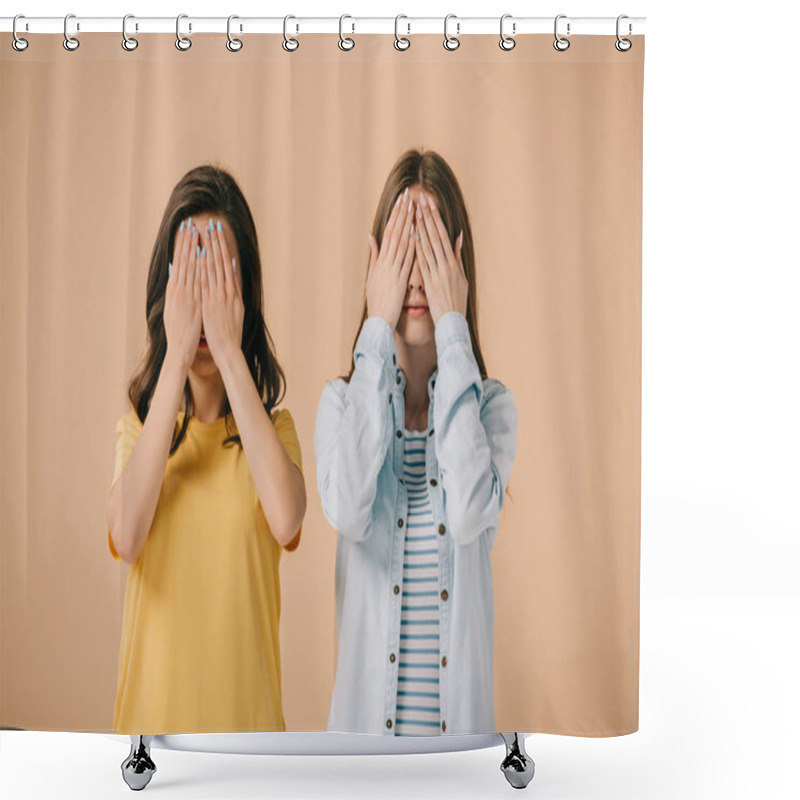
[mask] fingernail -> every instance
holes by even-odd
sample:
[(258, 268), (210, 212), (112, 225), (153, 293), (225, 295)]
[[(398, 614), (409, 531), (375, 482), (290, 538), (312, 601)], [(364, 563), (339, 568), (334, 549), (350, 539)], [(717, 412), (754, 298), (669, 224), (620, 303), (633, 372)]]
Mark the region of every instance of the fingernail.
[(218, 218), (217, 223), (217, 231), (220, 232), (222, 231), (222, 225), (220, 220)]
[(398, 196), (395, 203), (395, 207), (399, 205), (399, 204), (403, 198), (403, 194), (402, 193), (398, 195)]
[(185, 225), (184, 226), (184, 222), (182, 219), (180, 226), (179, 231), (182, 232), (184, 231)]
[(205, 258), (206, 256), (206, 247), (204, 244), (202, 251), (202, 257)]
[(420, 202), (423, 206), (427, 205), (427, 202), (424, 193), (421, 192), (420, 195)]
[(168, 267), (168, 276), (171, 276), (172, 264), (173, 263), (169, 262)]
[(236, 259), (235, 258), (232, 260), (233, 266), (233, 271), (236, 271), (237, 267), (236, 263)]
[(460, 240), (459, 245), (459, 249), (460, 251), (463, 247), (463, 230), (459, 232)]
[(193, 225), (192, 219), (191, 215), (188, 220), (188, 225)]

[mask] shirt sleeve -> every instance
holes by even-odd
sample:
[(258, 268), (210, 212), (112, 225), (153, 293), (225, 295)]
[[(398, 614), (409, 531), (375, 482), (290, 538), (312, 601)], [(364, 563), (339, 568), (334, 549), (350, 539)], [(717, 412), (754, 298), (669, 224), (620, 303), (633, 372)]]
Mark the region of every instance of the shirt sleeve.
[(497, 524), (503, 505), (504, 494), (515, 457), (518, 423), (518, 416), (512, 391), (496, 380), (483, 381), (474, 355), (467, 321), (463, 314), (454, 310), (441, 316), (435, 328), (438, 366), (438, 376), (435, 388), (434, 419), (436, 454), (442, 481), (443, 503), (449, 529), (456, 543), (466, 545), (475, 541), (484, 530)]
[[(115, 469), (112, 482), (108, 492), (108, 499), (117, 482), (132, 452), (143, 426), (134, 410), (130, 410), (118, 420), (116, 427), (117, 440), (116, 447)], [(110, 530), (108, 530), (108, 547), (113, 558), (118, 561), (123, 560), (115, 548)]]
[[(273, 424), (289, 458), (303, 475), (302, 455), (298, 436), (293, 418), (289, 410), (284, 408), (277, 411), (273, 419)], [(293, 552), (299, 545), (302, 529), (302, 523), (293, 539), (283, 549)]]
[(393, 330), (383, 318), (374, 315), (364, 321), (354, 351), (354, 369), (348, 383), (342, 378), (325, 383), (318, 406), (314, 434), (314, 444), (317, 463), (317, 485), (325, 517), (334, 529), (353, 542), (363, 541), (369, 533), (369, 524), (377, 492), (379, 474), (389, 448), (392, 392), (395, 381), (396, 349)]

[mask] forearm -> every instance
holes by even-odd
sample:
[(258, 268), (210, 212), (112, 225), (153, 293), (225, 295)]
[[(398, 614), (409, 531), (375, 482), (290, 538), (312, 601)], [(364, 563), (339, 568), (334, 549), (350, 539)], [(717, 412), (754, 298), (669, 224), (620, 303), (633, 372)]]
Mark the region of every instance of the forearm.
[(237, 349), (221, 359), (218, 364), (262, 509), (273, 536), (282, 547), (289, 544), (301, 526), (306, 508), (306, 493), (302, 474), (289, 457), (271, 420), (265, 410), (242, 351)]
[(110, 495), (108, 510), (108, 523), (117, 551), (124, 560), (133, 564), (145, 545), (154, 517), (165, 472), (178, 409), (182, 399), (188, 366), (184, 361), (168, 350), (164, 360), (145, 420), (135, 446)]

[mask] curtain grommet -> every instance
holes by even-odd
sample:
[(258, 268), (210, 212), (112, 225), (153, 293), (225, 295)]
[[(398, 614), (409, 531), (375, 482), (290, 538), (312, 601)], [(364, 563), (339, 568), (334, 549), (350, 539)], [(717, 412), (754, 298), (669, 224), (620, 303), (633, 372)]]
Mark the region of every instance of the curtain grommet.
[(234, 19), (239, 19), (239, 15), (229, 15), (227, 22), (227, 35), (226, 48), (231, 52), (237, 52), (241, 50), (243, 46), (243, 40), (231, 36), (231, 21)]
[(504, 32), (504, 20), (513, 16), (513, 15), (509, 13), (501, 15), (500, 22), (500, 36), (499, 47), (505, 51), (510, 51), (515, 47), (516, 43), (515, 39), (513, 37), (516, 33), (516, 23), (512, 21), (512, 36), (507, 36)]
[[(296, 19), (295, 15), (287, 15), (284, 17), (283, 30), (283, 39), (282, 46), (285, 51), (290, 52), (294, 52), (300, 47), (299, 39), (287, 35), (287, 23), (289, 19)], [(296, 32), (299, 32), (299, 26), (296, 25)]]
[[(410, 39), (408, 38), (399, 36), (398, 28), (400, 18), (407, 19), (406, 14), (400, 14), (395, 17), (395, 28), (394, 32), (395, 36), (394, 45), (395, 49), (399, 51), (404, 51), (409, 49), (411, 45)], [(407, 33), (410, 34), (410, 23), (407, 23)]]
[[(67, 51), (76, 51), (80, 45), (78, 37), (70, 36), (68, 32), (68, 20), (77, 16), (73, 13), (68, 13), (64, 19), (64, 35), (63, 46)], [(76, 30), (79, 31), (79, 23), (76, 23)]]
[[(623, 19), (628, 19), (629, 17), (623, 14), (618, 16), (616, 22), (616, 39), (615, 46), (618, 51), (623, 52), (628, 52), (632, 47), (632, 43), (630, 39), (620, 37), (620, 21)], [(630, 23), (628, 25), (628, 34), (630, 35), (632, 31), (632, 27)]]
[[(122, 26), (122, 40), (121, 44), (122, 48), (128, 52), (131, 52), (137, 49), (139, 42), (135, 37), (128, 36), (126, 31), (127, 21), (130, 18), (135, 18), (133, 14), (127, 14), (123, 17)], [(138, 30), (138, 25), (136, 25), (136, 29)]]
[[(352, 50), (355, 46), (355, 42), (353, 38), (343, 36), (343, 21), (347, 18), (352, 19), (352, 16), (348, 14), (344, 14), (340, 16), (339, 23), (339, 38), (338, 45), (341, 50), (346, 52)], [(355, 32), (355, 24), (352, 23), (352, 32)]]
[[(553, 44), (555, 49), (560, 52), (564, 52), (569, 48), (570, 44), (569, 40), (567, 38), (559, 36), (558, 29), (558, 21), (562, 18), (567, 18), (566, 14), (560, 14), (555, 17), (554, 26), (554, 34), (555, 38)], [(570, 24), (568, 21), (567, 24), (566, 33), (568, 37), (570, 33)]]
[(29, 43), (27, 39), (18, 36), (16, 29), (18, 19), (26, 17), (20, 13), (14, 16), (12, 24), (12, 46), (16, 51), (21, 52), (27, 49)]
[(443, 45), (445, 49), (451, 52), (457, 50), (460, 45), (460, 40), (457, 38), (460, 32), (460, 22), (457, 21), (456, 26), (456, 36), (450, 36), (448, 33), (448, 21), (452, 18), (457, 18), (456, 14), (447, 14), (444, 20), (444, 36)]
[[(182, 35), (180, 31), (180, 22), (182, 18), (188, 18), (188, 14), (182, 13), (177, 16), (176, 21), (176, 36), (175, 47), (181, 51), (186, 51), (191, 47), (192, 43), (191, 39)], [(189, 30), (191, 33), (191, 22), (189, 25)]]

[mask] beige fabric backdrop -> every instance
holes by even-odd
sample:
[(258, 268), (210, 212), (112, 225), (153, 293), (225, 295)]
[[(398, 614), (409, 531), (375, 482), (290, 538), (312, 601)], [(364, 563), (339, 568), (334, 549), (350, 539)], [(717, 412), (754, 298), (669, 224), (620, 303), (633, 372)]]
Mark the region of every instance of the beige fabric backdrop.
[(240, 54), (226, 51), (223, 34), (195, 34), (189, 52), (176, 51), (173, 34), (145, 34), (136, 52), (123, 52), (118, 34), (86, 34), (77, 52), (65, 52), (60, 34), (31, 36), (27, 52), (15, 53), (8, 34), (0, 35), (1, 371), (0, 726), (42, 730), (111, 731), (126, 565), (113, 563), (106, 545), (105, 502), (113, 470), (116, 420), (126, 407), (125, 387), (145, 343), (145, 281), (150, 250), (167, 197), (183, 172), (209, 160), (230, 170), (242, 186), (256, 219), (265, 273), (265, 314), (289, 383), (285, 403), (298, 423), (309, 501), (300, 550), (281, 558), (284, 711), (288, 730), (325, 730), (335, 668), (334, 566), (336, 535), (324, 519), (316, 489), (312, 426), (323, 382), (346, 370), (361, 309), (370, 223), (389, 168), (408, 146), (436, 149), (451, 163), (465, 194), (476, 243), (481, 341), (489, 372), (513, 389), (520, 416), (517, 456), (495, 548), (495, 697), (497, 730), (614, 736), (638, 729), (641, 361), (641, 156), (644, 37), (634, 36), (631, 52), (618, 53), (612, 36), (575, 36), (567, 52), (555, 52), (551, 36), (524, 36), (512, 52), (501, 52), (495, 35), (465, 36), (457, 52), (444, 51), (441, 36), (415, 36), (409, 52), (396, 52), (390, 36), (361, 35), (353, 52), (340, 52), (336, 34), (302, 36), (298, 52), (284, 53), (279, 35), (248, 36)]

